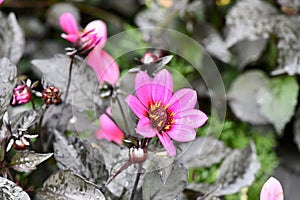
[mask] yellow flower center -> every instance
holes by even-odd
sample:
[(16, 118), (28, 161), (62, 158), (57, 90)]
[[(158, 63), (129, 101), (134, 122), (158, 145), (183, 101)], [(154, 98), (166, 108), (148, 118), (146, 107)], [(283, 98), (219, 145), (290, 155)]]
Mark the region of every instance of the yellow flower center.
[(169, 130), (171, 126), (175, 121), (176, 120), (172, 118), (175, 114), (175, 112), (170, 113), (167, 108), (169, 107), (168, 103), (166, 106), (162, 106), (160, 102), (159, 103), (151, 104), (150, 106), (149, 113), (148, 115), (151, 121), (151, 126), (159, 131), (164, 130)]

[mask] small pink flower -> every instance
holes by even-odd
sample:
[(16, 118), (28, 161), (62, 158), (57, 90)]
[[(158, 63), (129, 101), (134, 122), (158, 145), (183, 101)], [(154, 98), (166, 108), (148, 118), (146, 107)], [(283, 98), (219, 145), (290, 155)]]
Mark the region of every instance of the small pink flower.
[(32, 94), (29, 87), (25, 84), (21, 84), (23, 85), (20, 85), (15, 88), (14, 89), (12, 103), (12, 105), (20, 104), (18, 105), (28, 103), (31, 99), (32, 98)]
[(100, 83), (106, 81), (112, 84), (116, 83), (118, 79), (120, 74), (118, 65), (112, 57), (106, 51), (102, 50), (105, 45), (107, 37), (107, 31), (106, 24), (100, 20), (96, 20), (91, 22), (80, 32), (77, 25), (76, 21), (72, 14), (68, 13), (63, 13), (65, 14), (61, 15), (59, 20), (62, 28), (67, 34), (61, 34), (63, 38), (73, 43), (76, 49), (88, 54), (88, 64), (93, 68), (97, 75)]
[(0, 4), (2, 4), (4, 1), (5, 0), (0, 0)]
[(281, 185), (279, 181), (275, 178), (274, 177), (270, 177), (264, 184), (261, 191), (260, 196), (260, 200), (283, 200), (284, 198), (283, 190)]
[[(124, 137), (124, 133), (120, 129), (110, 118), (110, 117), (105, 114), (102, 114), (99, 118), (101, 129), (96, 132), (96, 138), (102, 140), (100, 139), (105, 139), (109, 141), (112, 141), (120, 145), (121, 144)], [(107, 113), (111, 115), (110, 110), (109, 108)]]
[(136, 75), (135, 82), (135, 89), (137, 97), (133, 95), (129, 95), (126, 99), (126, 101), (132, 110), (139, 119), (136, 130), (137, 133), (145, 137), (150, 138), (157, 136), (164, 147), (170, 156), (176, 156), (176, 149), (170, 138), (179, 142), (186, 142), (194, 140), (196, 136), (195, 128), (202, 126), (208, 119), (206, 115), (201, 111), (197, 109), (194, 109), (197, 101), (197, 96), (194, 90), (187, 88), (179, 90), (173, 94), (173, 82), (171, 74), (166, 70), (161, 70), (151, 81), (151, 79), (146, 72), (141, 71)]

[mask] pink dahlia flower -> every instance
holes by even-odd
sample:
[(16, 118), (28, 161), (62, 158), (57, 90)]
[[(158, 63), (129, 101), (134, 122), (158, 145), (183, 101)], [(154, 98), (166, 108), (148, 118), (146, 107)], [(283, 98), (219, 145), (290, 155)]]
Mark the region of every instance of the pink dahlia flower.
[(208, 119), (206, 115), (201, 111), (197, 109), (194, 109), (197, 101), (197, 94), (193, 89), (186, 88), (179, 90), (173, 94), (173, 82), (171, 74), (166, 70), (162, 70), (151, 80), (147, 73), (141, 71), (136, 75), (135, 82), (136, 96), (131, 94), (126, 99), (126, 101), (132, 110), (139, 119), (136, 130), (137, 133), (145, 137), (150, 138), (157, 136), (164, 147), (170, 156), (176, 156), (176, 149), (170, 138), (179, 142), (186, 142), (194, 140), (196, 136), (195, 128), (202, 126)]
[[(101, 129), (96, 132), (96, 138), (102, 140), (100, 139), (105, 139), (109, 141), (115, 142), (117, 144), (122, 144), (122, 141), (124, 137), (124, 133), (120, 129), (110, 118), (110, 117), (105, 114), (102, 114), (99, 118)], [(111, 112), (109, 108), (107, 113), (111, 115)]]
[(100, 83), (102, 83), (105, 81), (115, 85), (118, 79), (120, 74), (118, 65), (115, 61), (110, 54), (103, 50), (107, 39), (107, 31), (106, 24), (100, 20), (96, 20), (91, 22), (81, 31), (79, 31), (76, 21), (72, 14), (68, 13), (63, 13), (60, 17), (59, 21), (62, 28), (65, 32), (60, 36), (65, 39), (69, 41), (74, 44), (75, 48), (80, 51), (88, 53), (88, 64), (93, 68), (97, 75)]
[(281, 185), (279, 181), (275, 178), (274, 177), (270, 177), (265, 183), (262, 188), (260, 195), (260, 200), (283, 200), (284, 198), (283, 190)]

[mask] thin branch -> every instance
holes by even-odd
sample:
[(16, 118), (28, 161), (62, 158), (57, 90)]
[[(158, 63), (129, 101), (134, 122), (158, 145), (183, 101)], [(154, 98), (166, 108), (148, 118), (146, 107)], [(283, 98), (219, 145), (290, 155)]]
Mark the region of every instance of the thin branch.
[(139, 181), (141, 174), (142, 168), (142, 164), (144, 163), (139, 163), (138, 166), (138, 170), (134, 184), (130, 198), (130, 200), (133, 200), (135, 195), (136, 191)]
[(129, 160), (124, 164), (120, 167), (120, 168), (114, 175), (109, 178), (105, 184), (106, 187), (116, 176), (117, 176), (123, 171), (125, 170), (132, 164), (130, 160)]
[(64, 100), (66, 103), (68, 95), (71, 81), (72, 71), (74, 59), (74, 58), (73, 54), (72, 56), (70, 56), (71, 61), (70, 62), (69, 69), (68, 80), (65, 96)]
[(128, 122), (127, 122), (125, 114), (123, 109), (121, 105), (121, 103), (119, 99), (118, 94), (115, 99), (116, 99), (117, 102), (119, 107), (120, 107), (121, 114), (123, 119), (125, 123), (126, 134), (130, 129), (129, 128)]

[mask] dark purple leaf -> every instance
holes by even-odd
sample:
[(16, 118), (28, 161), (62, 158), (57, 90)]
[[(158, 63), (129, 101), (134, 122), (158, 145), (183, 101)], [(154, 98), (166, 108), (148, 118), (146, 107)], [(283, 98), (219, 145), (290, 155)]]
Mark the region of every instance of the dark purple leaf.
[(5, 178), (1, 177), (0, 178), (0, 199), (7, 200), (30, 200), (30, 198), (28, 194), (24, 191), (23, 190), (20, 186), (17, 185), (13, 182)]
[(43, 184), (43, 188), (38, 191), (39, 196), (40, 196), (45, 200), (59, 199), (62, 200), (76, 200), (91, 199), (104, 200), (105, 198), (99, 189), (97, 189), (97, 186), (89, 182), (82, 177), (69, 170), (64, 171), (60, 171), (55, 174), (50, 176)]

